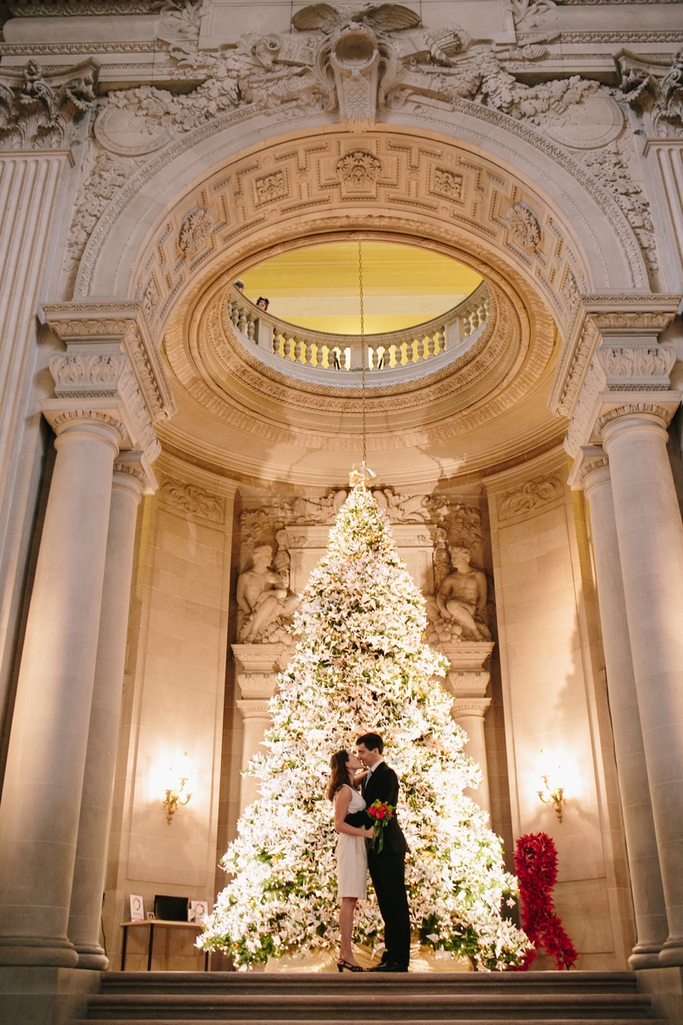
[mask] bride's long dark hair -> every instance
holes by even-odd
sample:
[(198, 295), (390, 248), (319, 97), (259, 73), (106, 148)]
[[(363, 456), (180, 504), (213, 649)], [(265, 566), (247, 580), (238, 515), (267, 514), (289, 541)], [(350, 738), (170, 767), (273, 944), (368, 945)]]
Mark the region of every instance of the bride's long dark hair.
[(348, 750), (340, 750), (333, 755), (330, 760), (331, 774), (327, 792), (327, 796), (330, 801), (333, 801), (336, 794), (345, 783), (351, 786), (347, 764), (350, 756)]

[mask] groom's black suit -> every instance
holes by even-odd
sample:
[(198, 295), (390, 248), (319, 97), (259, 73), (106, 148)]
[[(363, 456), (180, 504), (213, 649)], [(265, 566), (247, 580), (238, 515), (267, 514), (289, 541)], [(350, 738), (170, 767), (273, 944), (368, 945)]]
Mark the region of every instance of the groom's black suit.
[[(368, 867), (385, 925), (385, 953), (382, 960), (403, 967), (408, 967), (410, 952), (410, 924), (409, 909), (405, 887), (405, 856), (407, 845), (396, 817), (384, 829), (383, 850), (379, 854), (374, 850), (372, 842), (368, 840)], [(362, 790), (367, 806), (378, 800), (396, 807), (398, 803), (399, 783), (395, 772), (382, 761), (365, 780)], [(346, 821), (355, 826), (369, 826), (374, 824), (374, 820), (365, 812), (359, 812), (347, 817)]]

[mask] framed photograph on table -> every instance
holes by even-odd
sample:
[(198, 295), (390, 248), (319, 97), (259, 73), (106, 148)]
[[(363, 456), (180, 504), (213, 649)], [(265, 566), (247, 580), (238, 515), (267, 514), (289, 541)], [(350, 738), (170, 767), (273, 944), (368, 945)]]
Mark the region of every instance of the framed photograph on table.
[(144, 904), (143, 896), (130, 894), (130, 920), (134, 922), (137, 921), (145, 921)]
[(190, 901), (190, 906), (188, 912), (188, 922), (193, 922), (197, 924), (203, 924), (204, 921), (208, 914), (208, 906), (206, 901)]

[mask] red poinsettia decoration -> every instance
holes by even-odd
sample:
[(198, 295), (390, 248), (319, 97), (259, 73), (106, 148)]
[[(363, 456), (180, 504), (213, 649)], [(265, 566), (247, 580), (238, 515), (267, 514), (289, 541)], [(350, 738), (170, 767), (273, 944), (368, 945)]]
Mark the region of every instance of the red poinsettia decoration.
[[(578, 955), (555, 910), (551, 894), (557, 878), (557, 850), (551, 837), (544, 833), (524, 835), (517, 840), (514, 858), (515, 869), (519, 882), (522, 926), (535, 948), (543, 947), (555, 960), (557, 969), (569, 969), (575, 962)], [(527, 951), (524, 962), (515, 970), (526, 971), (537, 956), (537, 948)]]

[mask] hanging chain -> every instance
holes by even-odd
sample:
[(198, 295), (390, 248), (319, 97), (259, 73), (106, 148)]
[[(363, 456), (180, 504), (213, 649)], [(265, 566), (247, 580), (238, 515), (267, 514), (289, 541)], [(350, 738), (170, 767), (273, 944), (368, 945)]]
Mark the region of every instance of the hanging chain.
[(360, 310), (361, 365), (362, 379), (362, 438), (363, 464), (365, 467), (367, 460), (367, 434), (366, 430), (367, 424), (366, 381), (366, 365), (365, 332), (364, 303), (362, 250), (362, 244), (359, 239), (358, 247), (359, 290)]

